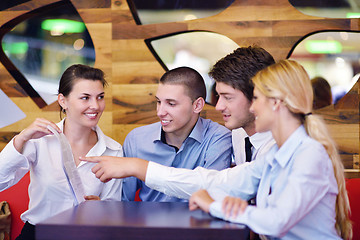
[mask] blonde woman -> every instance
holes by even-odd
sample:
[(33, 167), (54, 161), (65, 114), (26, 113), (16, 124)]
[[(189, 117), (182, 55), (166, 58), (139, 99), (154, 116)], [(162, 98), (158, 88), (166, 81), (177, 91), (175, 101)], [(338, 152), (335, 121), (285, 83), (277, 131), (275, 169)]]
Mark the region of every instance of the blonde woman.
[[(246, 224), (254, 231), (270, 238), (291, 239), (350, 239), (352, 234), (351, 224), (348, 217), (349, 207), (342, 164), (333, 141), (320, 117), (313, 114), (312, 109), (313, 94), (309, 77), (303, 67), (295, 61), (283, 60), (259, 72), (253, 79), (255, 85), (253, 102), (250, 109), (256, 117), (255, 124), (257, 132), (271, 131), (275, 140), (276, 144), (263, 159), (259, 159), (246, 167), (233, 179), (229, 179), (228, 184), (220, 186), (220, 190), (226, 192), (227, 197), (214, 200), (206, 190), (200, 190), (191, 196), (188, 207), (192, 210), (199, 208), (210, 213), (214, 216), (234, 222)], [(257, 206), (248, 205), (247, 200), (256, 196)], [(211, 192), (215, 189), (207, 189)]]

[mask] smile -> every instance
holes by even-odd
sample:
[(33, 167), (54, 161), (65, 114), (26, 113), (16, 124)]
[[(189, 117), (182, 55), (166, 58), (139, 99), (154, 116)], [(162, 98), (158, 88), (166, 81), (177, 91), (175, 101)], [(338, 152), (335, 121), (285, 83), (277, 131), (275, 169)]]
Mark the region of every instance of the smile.
[(86, 113), (84, 114), (90, 118), (95, 118), (97, 115), (97, 113)]

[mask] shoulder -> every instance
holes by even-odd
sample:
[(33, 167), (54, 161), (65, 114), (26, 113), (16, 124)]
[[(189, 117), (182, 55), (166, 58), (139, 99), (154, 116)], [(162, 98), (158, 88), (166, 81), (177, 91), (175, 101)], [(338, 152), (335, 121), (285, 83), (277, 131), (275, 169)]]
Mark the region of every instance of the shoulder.
[(326, 149), (325, 148), (321, 143), (314, 139), (308, 136), (305, 138), (304, 138), (299, 148), (299, 152), (310, 153), (308, 152), (313, 152), (314, 154), (327, 155)]
[(159, 122), (158, 122), (151, 124), (138, 127), (137, 127), (130, 131), (128, 135), (139, 135), (137, 134), (145, 135), (156, 130), (158, 130), (161, 126)]
[(202, 121), (203, 127), (206, 132), (212, 134), (227, 135), (231, 136), (231, 131), (224, 126), (220, 124), (209, 119), (200, 118), (200, 121)]
[(160, 122), (156, 122), (156, 123), (151, 124), (135, 128), (128, 133), (125, 139), (124, 143), (125, 149), (129, 143), (130, 144), (140, 142), (148, 141), (151, 139), (158, 139), (161, 133), (161, 126)]
[(104, 134), (104, 138), (106, 146), (107, 147), (113, 150), (122, 150), (122, 145), (113, 139), (105, 135)]
[(332, 166), (331, 161), (327, 152), (325, 148), (321, 143), (310, 137), (305, 137), (302, 142), (294, 154), (295, 160), (295, 165), (300, 168), (302, 166), (306, 166), (307, 168), (320, 169), (324, 169), (324, 170), (329, 168)]
[(116, 151), (122, 151), (122, 147), (121, 144), (116, 141), (108, 136), (105, 135), (102, 131), (99, 126), (98, 127), (97, 125), (95, 130), (99, 139), (98, 138), (98, 142), (100, 142), (100, 144), (105, 144), (106, 148)]

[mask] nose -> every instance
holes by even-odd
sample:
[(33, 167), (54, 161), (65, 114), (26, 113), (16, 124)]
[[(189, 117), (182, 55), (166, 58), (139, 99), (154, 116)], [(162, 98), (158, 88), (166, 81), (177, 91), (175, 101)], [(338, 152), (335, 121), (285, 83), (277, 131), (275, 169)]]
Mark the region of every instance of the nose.
[(93, 109), (97, 109), (95, 110), (99, 109), (99, 104), (98, 99), (94, 98), (93, 98), (90, 103), (90, 108)]
[(225, 105), (224, 104), (221, 96), (220, 96), (215, 106), (215, 109), (218, 111), (223, 111), (225, 109)]
[(252, 102), (250, 106), (249, 111), (254, 114), (254, 106), (253, 108), (254, 102)]
[(166, 115), (166, 110), (164, 106), (160, 103), (158, 103), (157, 106), (157, 115), (158, 117), (162, 117)]

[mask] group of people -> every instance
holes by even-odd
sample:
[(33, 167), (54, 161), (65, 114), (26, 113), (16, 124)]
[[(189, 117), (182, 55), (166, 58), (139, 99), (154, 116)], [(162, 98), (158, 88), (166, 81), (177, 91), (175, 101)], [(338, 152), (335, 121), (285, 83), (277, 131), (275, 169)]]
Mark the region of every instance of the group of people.
[[(21, 217), (25, 224), (18, 239), (34, 239), (35, 225), (43, 220), (77, 204), (66, 173), (63, 169), (62, 148), (56, 135), (64, 134), (71, 147), (73, 161), (84, 187), (84, 200), (113, 200), (134, 201), (137, 190), (142, 201), (188, 201), (190, 210), (200, 209), (225, 220), (246, 225), (255, 232), (270, 239), (351, 239), (352, 230), (349, 215), (349, 204), (346, 191), (343, 166), (334, 143), (320, 117), (312, 113), (313, 93), (309, 77), (301, 64), (291, 60), (282, 60), (276, 63), (271, 55), (261, 47), (241, 47), (218, 61), (208, 74), (215, 80), (218, 97), (216, 108), (223, 115), (224, 126), (199, 116), (205, 104), (206, 93), (204, 81), (199, 73), (188, 67), (176, 68), (165, 73), (160, 79), (156, 96), (159, 122), (134, 129), (127, 136), (123, 146), (103, 134), (97, 124), (105, 107), (104, 95), (105, 79), (102, 70), (82, 65), (73, 65), (64, 72), (59, 84), (58, 101), (65, 118), (57, 124), (45, 119), (38, 119), (11, 140), (0, 154), (0, 191), (13, 186), (29, 171), (31, 181), (29, 187), (30, 207)], [(49, 126), (56, 130), (58, 134), (51, 133)], [(232, 160), (236, 163), (236, 167), (230, 167)]]

